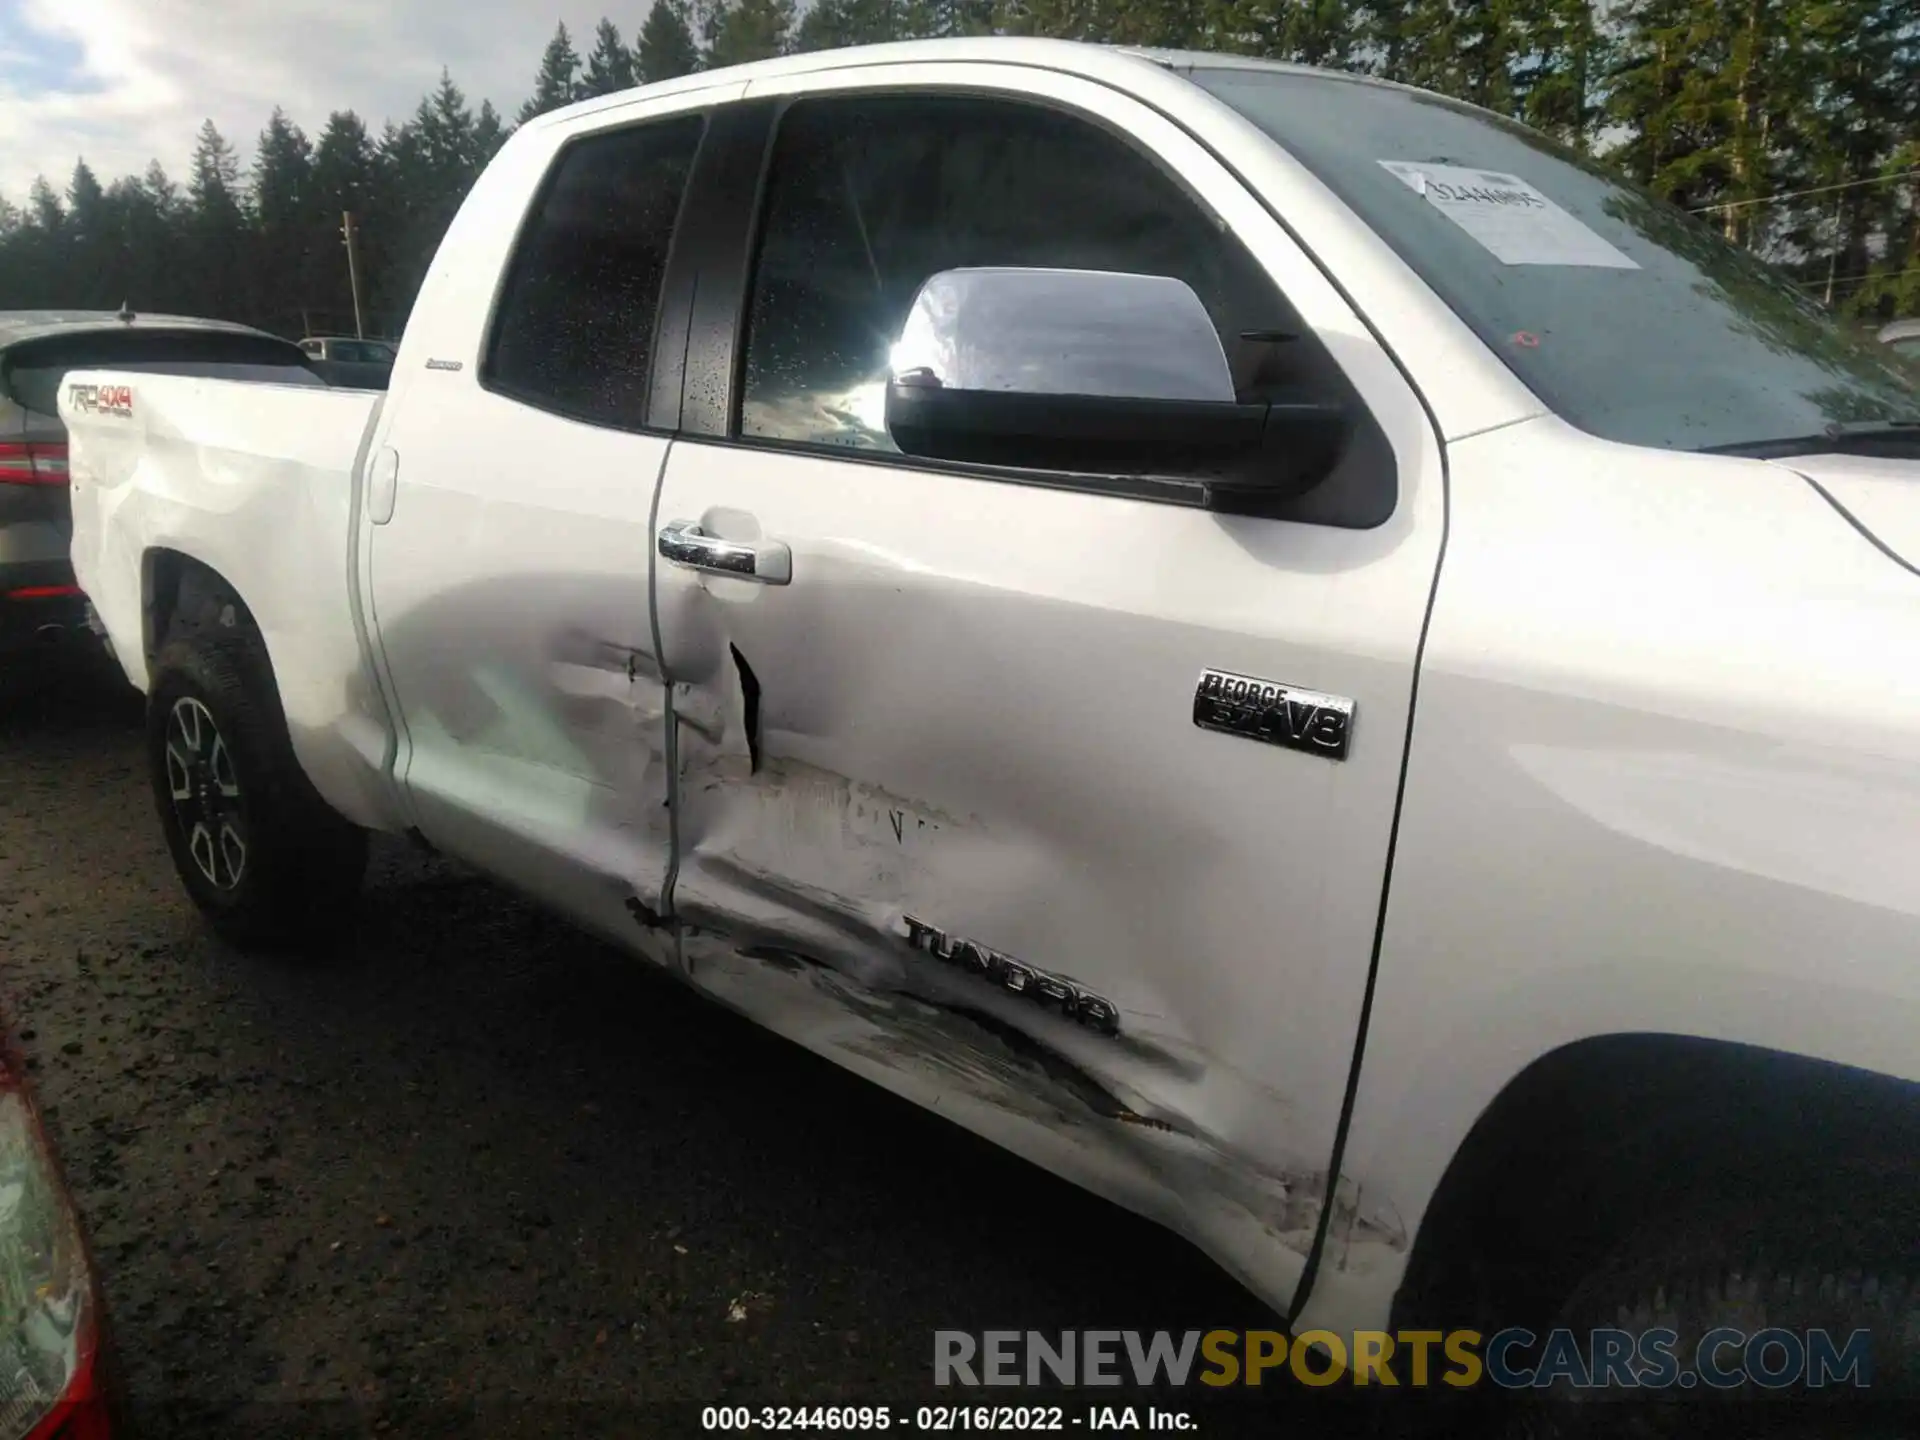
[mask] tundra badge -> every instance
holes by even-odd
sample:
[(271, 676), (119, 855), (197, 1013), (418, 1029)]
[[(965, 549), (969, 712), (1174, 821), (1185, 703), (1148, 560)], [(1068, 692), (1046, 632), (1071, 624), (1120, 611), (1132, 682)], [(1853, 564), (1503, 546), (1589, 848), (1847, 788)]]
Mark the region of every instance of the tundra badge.
[(1353, 722), (1353, 700), (1225, 671), (1206, 669), (1200, 678), (1193, 699), (1193, 721), (1196, 726), (1339, 760), (1346, 758)]
[(1068, 979), (1027, 964), (976, 942), (953, 936), (910, 916), (904, 917), (909, 947), (1059, 1014), (1099, 1034), (1109, 1036), (1120, 1034), (1119, 1011), (1111, 1002)]

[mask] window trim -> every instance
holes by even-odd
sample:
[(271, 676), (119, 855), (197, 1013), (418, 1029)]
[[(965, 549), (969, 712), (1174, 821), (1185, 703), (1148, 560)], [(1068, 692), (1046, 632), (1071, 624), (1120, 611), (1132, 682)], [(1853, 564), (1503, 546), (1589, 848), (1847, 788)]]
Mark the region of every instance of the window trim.
[[(630, 434), (671, 435), (677, 427), (677, 414), (662, 414), (657, 407), (656, 379), (661, 365), (662, 324), (676, 277), (675, 261), (688, 218), (689, 202), (715, 134), (716, 105), (710, 102), (633, 118), (624, 123), (587, 130), (568, 136), (550, 157), (529, 202), (523, 208), (497, 278), (495, 296), (481, 334), (475, 381), (482, 391), (541, 412), (599, 429)], [(640, 421), (628, 424), (555, 402), (552, 397), (500, 380), (495, 367), (495, 346), (507, 314), (509, 284), (538, 217), (542, 214), (565, 164), (579, 147), (645, 129), (681, 123), (691, 119), (701, 123), (670, 234), (667, 256), (655, 302)], [(684, 342), (675, 362), (684, 368)]]
[[(1216, 506), (1212, 484), (1199, 478), (986, 466), (812, 442), (741, 435), (739, 425), (744, 396), (745, 344), (754, 275), (762, 246), (770, 172), (781, 121), (795, 104), (900, 97), (970, 98), (1060, 114), (1108, 134), (1160, 171), (1224, 237), (1253, 254), (1245, 239), (1155, 150), (1116, 122), (1068, 102), (1011, 85), (1002, 87), (973, 81), (937, 86), (920, 80), (801, 90), (770, 96), (751, 96), (716, 107), (720, 110), (764, 107), (765, 129), (757, 138), (757, 175), (748, 198), (743, 190), (727, 196), (729, 248), (740, 251), (736, 262), (700, 266), (698, 297), (709, 309), (731, 311), (731, 326), (706, 338), (690, 333), (685, 362), (690, 400), (682, 409), (677, 438), (720, 447), (839, 460), (1166, 504), (1192, 506), (1346, 529), (1376, 529), (1400, 510), (1399, 459), (1365, 396), (1349, 383), (1364, 426), (1386, 459), (1388, 504), (1364, 521), (1314, 518), (1294, 514), (1302, 500), (1247, 503), (1241, 496)], [(1123, 101), (1140, 106), (1181, 131), (1271, 215), (1271, 207), (1224, 158), (1172, 116), (1125, 90), (1112, 90)], [(1326, 270), (1276, 214), (1274, 221), (1318, 270)], [(1385, 351), (1408, 385), (1412, 383), (1398, 359)], [(1359, 314), (1349, 295), (1335, 284), (1342, 299)], [(1373, 325), (1368, 332), (1386, 349)], [(1423, 396), (1418, 402), (1430, 422)]]
[[(679, 218), (663, 287), (659, 326), (674, 337), (665, 357), (656, 355), (649, 410), (675, 434), (702, 433), (712, 406), (703, 403), (717, 397), (722, 407), (731, 406), (733, 381), (728, 373), (716, 374), (715, 359), (737, 350), (744, 321), (737, 296), (744, 293), (752, 261), (753, 226), (780, 107), (777, 101), (743, 98), (713, 107)], [(696, 410), (696, 422), (689, 427), (688, 408)]]

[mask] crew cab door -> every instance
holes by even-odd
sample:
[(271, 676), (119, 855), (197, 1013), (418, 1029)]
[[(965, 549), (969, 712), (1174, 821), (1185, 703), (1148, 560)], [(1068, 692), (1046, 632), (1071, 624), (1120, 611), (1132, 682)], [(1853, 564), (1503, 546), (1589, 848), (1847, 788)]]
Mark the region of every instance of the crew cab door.
[[(694, 982), (829, 1055), (1140, 1208), (1187, 1206), (1192, 1229), (1258, 1223), (1282, 1240), (1270, 1289), (1289, 1288), (1312, 1232), (1367, 984), (1422, 622), (1439, 552), (1442, 510), (1437, 443), (1417, 398), (1353, 311), (1256, 198), (1182, 130), (1111, 87), (1048, 72), (954, 64), (858, 70), (750, 88), (772, 131), (751, 232), (705, 256), (700, 292), (725, 318), (694, 327), (684, 411), (658, 504), (656, 607), (678, 724), (679, 847), (673, 898)], [(947, 268), (1002, 265), (1144, 272), (1184, 279), (1209, 307), (1243, 393), (1302, 387), (1343, 395), (1366, 418), (1339, 472), (1284, 519), (1214, 513), (1149, 480), (1074, 472), (994, 472), (903, 458), (883, 425), (888, 353), (922, 281)], [(1352, 704), (1344, 759), (1196, 726), (1196, 692), (1211, 669)]]
[[(404, 728), (395, 768), (419, 828), (433, 844), (521, 887), (604, 934), (639, 942), (653, 923), (671, 856), (662, 689), (650, 615), (651, 511), (678, 400), (679, 343), (658, 339), (656, 321), (683, 194), (708, 128), (703, 102), (740, 87), (605, 110), (591, 129), (523, 132), (488, 170), (458, 218), (411, 319), (369, 469), (363, 530), (378, 643)], [(670, 407), (656, 407), (652, 385), (670, 368)]]

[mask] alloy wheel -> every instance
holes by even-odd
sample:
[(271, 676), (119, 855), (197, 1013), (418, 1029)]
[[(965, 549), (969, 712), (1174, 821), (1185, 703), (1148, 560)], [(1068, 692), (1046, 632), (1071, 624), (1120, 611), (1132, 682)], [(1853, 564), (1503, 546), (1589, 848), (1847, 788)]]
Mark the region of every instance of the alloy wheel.
[(248, 849), (242, 796), (231, 751), (205, 704), (190, 696), (175, 701), (169, 714), (165, 750), (167, 777), (173, 810), (196, 868), (218, 890), (233, 890), (244, 876)]

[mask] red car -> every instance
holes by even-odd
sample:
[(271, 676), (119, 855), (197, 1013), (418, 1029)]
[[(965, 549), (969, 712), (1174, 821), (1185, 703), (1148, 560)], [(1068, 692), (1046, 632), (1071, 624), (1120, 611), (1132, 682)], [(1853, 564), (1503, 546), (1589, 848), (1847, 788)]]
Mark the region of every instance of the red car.
[(106, 1440), (116, 1433), (109, 1385), (105, 1319), (91, 1258), (59, 1165), (34, 1104), (17, 1047), (0, 1044), (0, 1440)]

